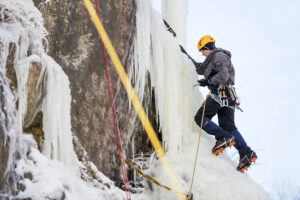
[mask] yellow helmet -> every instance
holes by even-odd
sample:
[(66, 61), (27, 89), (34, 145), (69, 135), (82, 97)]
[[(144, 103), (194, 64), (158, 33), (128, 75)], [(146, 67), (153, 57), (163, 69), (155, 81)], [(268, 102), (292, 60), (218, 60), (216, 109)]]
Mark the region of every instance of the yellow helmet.
[(207, 43), (213, 42), (214, 43), (215, 42), (214, 37), (213, 39), (210, 35), (206, 35), (204, 36), (199, 40), (198, 44), (198, 48), (199, 52)]

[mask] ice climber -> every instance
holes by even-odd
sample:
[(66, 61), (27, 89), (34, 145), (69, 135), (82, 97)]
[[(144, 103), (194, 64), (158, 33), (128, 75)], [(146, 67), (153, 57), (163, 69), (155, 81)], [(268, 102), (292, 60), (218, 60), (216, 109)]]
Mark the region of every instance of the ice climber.
[[(204, 79), (198, 80), (199, 85), (203, 87), (207, 86), (210, 91), (210, 94), (206, 102), (206, 103), (203, 121), (203, 128), (209, 135), (214, 135), (216, 139), (216, 143), (212, 150), (213, 154), (217, 155), (223, 151), (226, 147), (233, 146), (233, 144), (238, 151), (240, 156), (240, 161), (237, 167), (237, 170), (242, 172), (250, 167), (251, 163), (257, 159), (256, 153), (250, 149), (235, 125), (234, 118), (235, 109), (238, 105), (236, 104), (238, 100), (233, 86), (235, 82), (235, 71), (231, 61), (231, 54), (229, 51), (215, 47), (215, 41), (211, 36), (207, 35), (198, 40), (198, 49), (206, 58), (203, 63), (199, 63), (189, 56), (182, 46), (180, 46), (182, 52), (186, 54), (192, 61), (196, 68), (196, 72), (200, 75), (204, 75)], [(203, 109), (204, 105), (202, 105), (195, 116), (195, 121), (200, 127), (201, 125)], [(210, 120), (217, 114), (218, 118), (219, 126)]]

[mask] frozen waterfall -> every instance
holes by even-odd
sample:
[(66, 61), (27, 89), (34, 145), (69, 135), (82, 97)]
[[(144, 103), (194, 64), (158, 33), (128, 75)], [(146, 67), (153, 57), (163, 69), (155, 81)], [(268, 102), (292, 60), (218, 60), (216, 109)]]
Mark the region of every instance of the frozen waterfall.
[[(124, 199), (125, 196), (123, 191), (114, 186), (114, 183), (107, 178), (90, 162), (86, 163), (95, 173), (98, 180), (92, 180), (88, 177), (86, 166), (78, 160), (73, 148), (73, 138), (71, 130), (70, 108), (71, 104), (71, 96), (68, 78), (59, 65), (49, 56), (45, 52), (44, 47), (47, 43), (46, 36), (47, 32), (43, 25), (43, 20), (40, 12), (34, 5), (32, 0), (22, 0), (14, 1), (0, 0), (0, 90), (1, 94), (0, 109), (0, 115), (1, 129), (9, 146), (9, 157), (6, 174), (11, 178), (17, 188), (16, 182), (24, 187), (24, 190), (16, 192), (12, 194), (0, 194), (0, 198), (27, 198), (39, 200), (44, 199), (70, 199), (74, 200), (91, 199)], [(24, 120), (27, 113), (28, 87), (27, 87), (30, 70), (34, 64), (40, 67), (40, 76), (36, 88), (38, 94), (42, 99), (41, 105), (37, 108), (36, 112), (41, 111), (43, 114), (43, 124), (44, 140), (42, 146), (42, 152), (39, 151), (36, 143), (32, 136), (24, 133)], [(14, 56), (12, 65), (16, 75), (17, 83), (17, 89), (10, 87), (10, 81), (6, 75), (8, 58), (13, 52)]]
[[(155, 102), (157, 110), (157, 118), (159, 118), (163, 137), (163, 146), (166, 152), (170, 162), (185, 192), (189, 192), (199, 132), (199, 128), (194, 121), (194, 116), (204, 100), (197, 87), (192, 86), (196, 84), (197, 76), (194, 66), (190, 60), (180, 52), (179, 44), (185, 46), (186, 26), (185, 28), (188, 0), (162, 0), (162, 14), (152, 8), (152, 1), (148, 0), (137, 0), (137, 7), (136, 22), (137, 26), (135, 42), (135, 49), (134, 53), (135, 59), (135, 74), (132, 76), (137, 79), (139, 84), (136, 85), (136, 90), (142, 98), (146, 75), (145, 72), (150, 72), (152, 86), (155, 92)], [(214, 139), (205, 133), (202, 134), (198, 160), (193, 188), (194, 199), (243, 199), (256, 200), (268, 199), (266, 192), (246, 175), (236, 171), (236, 164), (226, 154), (217, 157), (211, 154), (211, 149), (214, 144)], [(177, 199), (176, 194), (154, 185), (152, 190), (146, 190), (144, 194), (137, 197), (140, 199), (145, 199), (151, 195), (151, 199)], [(149, 164), (148, 174), (155, 174), (155, 176), (162, 184), (171, 185), (162, 167), (158, 161), (150, 159)], [(163, 22), (163, 18), (167, 21), (177, 34), (176, 39), (167, 30)]]
[[(161, 14), (152, 9), (151, 0), (143, 1), (137, 0), (137, 6), (136, 23), (137, 25), (134, 56), (135, 56), (135, 76), (139, 84), (136, 84), (135, 88), (141, 99), (145, 82), (145, 72), (148, 71), (150, 72), (152, 86), (155, 92), (157, 113), (159, 117), (161, 128), (163, 132), (163, 145), (166, 152), (171, 156), (181, 154), (183, 145), (187, 138), (183, 134), (198, 130), (193, 122), (193, 115), (195, 111), (201, 104), (201, 95), (197, 88), (193, 88), (193, 84), (197, 81), (197, 77), (191, 64), (179, 50), (178, 44), (185, 44), (185, 15), (187, 11), (187, 2), (183, 1), (163, 1), (163, 14), (170, 25), (174, 28), (177, 33), (177, 37), (173, 38), (171, 34), (166, 29), (163, 23), (163, 19)], [(175, 15), (171, 13), (181, 13), (184, 15)]]
[[(9, 148), (9, 160), (7, 170), (8, 177), (12, 176), (16, 188), (16, 182), (24, 186), (24, 190), (11, 194), (0, 194), (0, 198), (30, 198), (34, 200), (49, 199), (91, 200), (98, 199), (125, 199), (125, 193), (114, 185), (112, 181), (99, 172), (93, 163), (79, 161), (74, 151), (73, 142), (77, 140), (72, 137), (70, 112), (71, 98), (68, 78), (62, 69), (45, 51), (47, 32), (44, 27), (41, 14), (34, 4), (32, 0), (0, 0), (0, 110), (0, 126)], [(193, 64), (180, 52), (178, 44), (185, 46), (186, 36), (185, 26), (188, 0), (162, 0), (162, 14), (153, 9), (151, 0), (136, 0), (137, 9), (136, 18), (136, 30), (131, 77), (135, 83), (135, 88), (140, 98), (143, 98), (146, 81), (146, 72), (150, 73), (151, 83), (155, 93), (155, 102), (163, 138), (163, 147), (182, 187), (188, 193), (195, 155), (199, 128), (193, 121), (195, 112), (201, 105), (203, 98), (197, 87), (193, 87), (197, 79)], [(204, 133), (202, 137), (195, 182), (193, 187), (194, 199), (257, 199), (261, 200), (268, 199), (267, 193), (246, 175), (235, 171), (235, 164), (226, 154), (216, 157), (211, 154), (211, 149), (214, 143), (214, 139)], [(24, 134), (24, 120), (28, 110), (28, 89), (27, 85), (31, 70), (34, 65), (39, 66), (41, 70), (36, 88), (42, 101), (36, 112), (43, 112), (43, 121), (44, 141), (40, 152), (32, 135)], [(152, 190), (144, 180), (144, 186), (139, 193), (133, 195), (133, 199), (177, 199), (176, 194), (153, 185)], [(152, 158), (147, 161), (149, 168), (146, 173), (150, 174), (166, 185), (171, 185), (159, 162)], [(12, 88), (7, 73), (7, 62), (13, 48), (15, 51), (12, 65), (16, 73), (17, 88)], [(163, 18), (173, 27), (177, 34), (176, 39), (164, 28)], [(96, 178), (90, 178), (87, 169), (87, 164), (95, 173)]]

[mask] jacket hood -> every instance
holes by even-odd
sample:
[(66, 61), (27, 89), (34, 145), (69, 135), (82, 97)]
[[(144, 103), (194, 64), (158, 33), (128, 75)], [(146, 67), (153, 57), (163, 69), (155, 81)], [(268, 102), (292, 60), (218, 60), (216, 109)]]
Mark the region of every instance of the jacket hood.
[(227, 56), (231, 58), (231, 52), (227, 50), (221, 48), (217, 48), (212, 51), (222, 52), (227, 55)]
[(221, 52), (225, 54), (230, 58), (231, 58), (231, 52), (227, 50), (225, 50), (221, 48), (215, 48), (207, 57), (204, 62), (205, 63), (209, 63), (214, 55), (219, 52)]

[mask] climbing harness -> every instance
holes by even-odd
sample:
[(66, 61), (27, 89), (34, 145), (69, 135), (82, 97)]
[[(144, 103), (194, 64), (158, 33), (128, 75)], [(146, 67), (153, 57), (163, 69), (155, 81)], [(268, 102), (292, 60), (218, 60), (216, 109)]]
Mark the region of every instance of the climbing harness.
[[(149, 119), (146, 114), (145, 110), (143, 109), (142, 105), (137, 96), (132, 85), (129, 80), (127, 74), (124, 69), (118, 56), (104, 28), (102, 23), (97, 15), (93, 5), (90, 0), (83, 0), (87, 9), (96, 28), (104, 44), (109, 55), (120, 78), (123, 85), (130, 97), (133, 106), (136, 111), (141, 122), (159, 159), (165, 170), (174, 188), (182, 193), (183, 190), (172, 169), (168, 161), (164, 151), (152, 126)], [(178, 198), (181, 200), (186, 200), (186, 196), (178, 194)]]
[(217, 90), (218, 90), (217, 94), (215, 93), (213, 93), (210, 95), (214, 101), (215, 100), (218, 104), (219, 103), (221, 107), (227, 106), (228, 107), (234, 109), (236, 108), (242, 112), (244, 111), (240, 108), (240, 100), (238, 96), (236, 94), (235, 89), (231, 84), (227, 85), (220, 84), (220, 85)]
[[(123, 181), (125, 186), (126, 196), (127, 200), (131, 200), (130, 189), (126, 169), (124, 162), (124, 155), (120, 134), (116, 112), (114, 104), (114, 97), (109, 71), (108, 65), (108, 61), (104, 45), (102, 40), (100, 37), (101, 41), (101, 45), (104, 62), (106, 75), (108, 87), (110, 102), (113, 118), (114, 123), (115, 135), (117, 143), (118, 152), (122, 170)], [(95, 0), (97, 14), (101, 22), (101, 14), (98, 0)]]
[(244, 111), (240, 108), (240, 99), (237, 95), (234, 87), (230, 84), (229, 83), (228, 89), (229, 87), (229, 92), (232, 99), (235, 99), (235, 107), (242, 112)]
[(225, 85), (221, 84), (218, 89), (218, 95), (220, 99), (220, 103), (223, 108), (223, 106), (227, 106), (229, 105), (228, 100), (229, 100), (227, 95), (226, 93), (226, 89), (227, 89)]
[(206, 97), (206, 98), (203, 104), (203, 110), (201, 123), (199, 137), (198, 136), (198, 141), (196, 155), (194, 163), (194, 167), (193, 171), (192, 180), (190, 188), (190, 192), (189, 193), (191, 197), (191, 199), (193, 198), (192, 189), (193, 184), (194, 180), (195, 173), (198, 156), (200, 143), (201, 133), (202, 135), (203, 122), (205, 110), (207, 99), (208, 99), (210, 95), (209, 93)]

